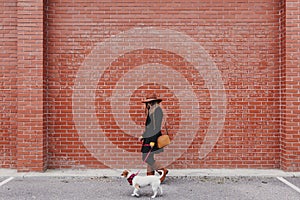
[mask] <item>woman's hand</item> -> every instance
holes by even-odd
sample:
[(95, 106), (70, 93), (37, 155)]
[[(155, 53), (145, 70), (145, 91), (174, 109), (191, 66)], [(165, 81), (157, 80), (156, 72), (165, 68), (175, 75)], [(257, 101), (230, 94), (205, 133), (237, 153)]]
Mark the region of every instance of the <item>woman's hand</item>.
[(155, 142), (150, 142), (150, 146), (153, 148), (155, 146)]
[(143, 141), (143, 137), (141, 135), (138, 139), (139, 141)]

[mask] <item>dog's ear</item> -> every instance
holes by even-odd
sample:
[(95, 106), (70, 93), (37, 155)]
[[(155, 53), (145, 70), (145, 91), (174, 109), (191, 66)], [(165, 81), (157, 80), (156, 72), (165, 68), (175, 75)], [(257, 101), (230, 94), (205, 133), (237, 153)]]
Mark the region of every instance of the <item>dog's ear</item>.
[(124, 170), (121, 175), (121, 176), (126, 177), (128, 176), (129, 172), (128, 170)]

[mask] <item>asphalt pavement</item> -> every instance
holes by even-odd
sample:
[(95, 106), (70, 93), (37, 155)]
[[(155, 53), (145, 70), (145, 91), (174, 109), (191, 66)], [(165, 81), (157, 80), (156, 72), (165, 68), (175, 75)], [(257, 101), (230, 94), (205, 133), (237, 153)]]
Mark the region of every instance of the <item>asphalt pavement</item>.
[[(289, 174), (279, 171), (257, 173), (257, 171), (252, 171), (253, 173), (246, 172), (242, 174), (243, 170), (235, 174), (234, 170), (228, 171), (210, 173), (199, 171), (176, 171), (170, 174), (162, 185), (163, 191), (163, 195), (159, 195), (154, 199), (191, 200), (213, 200), (217, 199), (240, 200), (300, 200), (300, 178), (299, 174)], [(150, 199), (152, 194), (152, 190), (150, 186), (141, 189), (139, 198), (131, 196), (133, 189), (126, 180), (119, 176), (120, 171), (116, 170), (112, 172), (86, 171), (73, 171), (70, 173), (53, 172), (39, 173), (18, 173), (5, 170), (0, 171), (0, 200), (29, 200), (33, 199), (46, 200), (95, 200), (99, 199), (118, 200)], [(142, 171), (140, 175), (145, 175)]]

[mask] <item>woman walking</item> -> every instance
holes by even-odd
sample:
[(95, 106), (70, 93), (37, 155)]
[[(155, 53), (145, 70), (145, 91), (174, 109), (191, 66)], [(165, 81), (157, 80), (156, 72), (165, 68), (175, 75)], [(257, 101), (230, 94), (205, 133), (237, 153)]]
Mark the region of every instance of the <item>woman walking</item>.
[[(140, 139), (143, 143), (141, 150), (142, 154), (142, 158), (147, 164), (147, 175), (154, 175), (156, 170), (163, 170), (165, 174), (161, 177), (161, 181), (162, 183), (165, 179), (166, 175), (168, 174), (168, 170), (157, 162), (154, 157), (154, 154), (157, 154), (163, 152), (163, 148), (158, 148), (157, 145), (157, 141), (158, 137), (162, 135), (161, 131), (161, 127), (163, 118), (163, 112), (159, 104), (162, 100), (163, 99), (158, 99), (156, 95), (154, 94), (149, 97), (145, 98), (147, 99), (141, 102), (145, 103), (147, 116), (145, 124), (145, 129)], [(150, 155), (148, 153), (151, 151)], [(160, 172), (158, 171), (158, 173), (162, 173)]]

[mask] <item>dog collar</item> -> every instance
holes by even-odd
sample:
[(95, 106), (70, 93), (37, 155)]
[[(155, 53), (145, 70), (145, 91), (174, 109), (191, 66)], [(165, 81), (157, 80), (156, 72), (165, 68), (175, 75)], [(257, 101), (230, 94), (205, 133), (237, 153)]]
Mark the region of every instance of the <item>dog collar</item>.
[(132, 174), (128, 179), (127, 177), (127, 181), (128, 181), (131, 186), (132, 184), (133, 179), (136, 175), (137, 174)]

